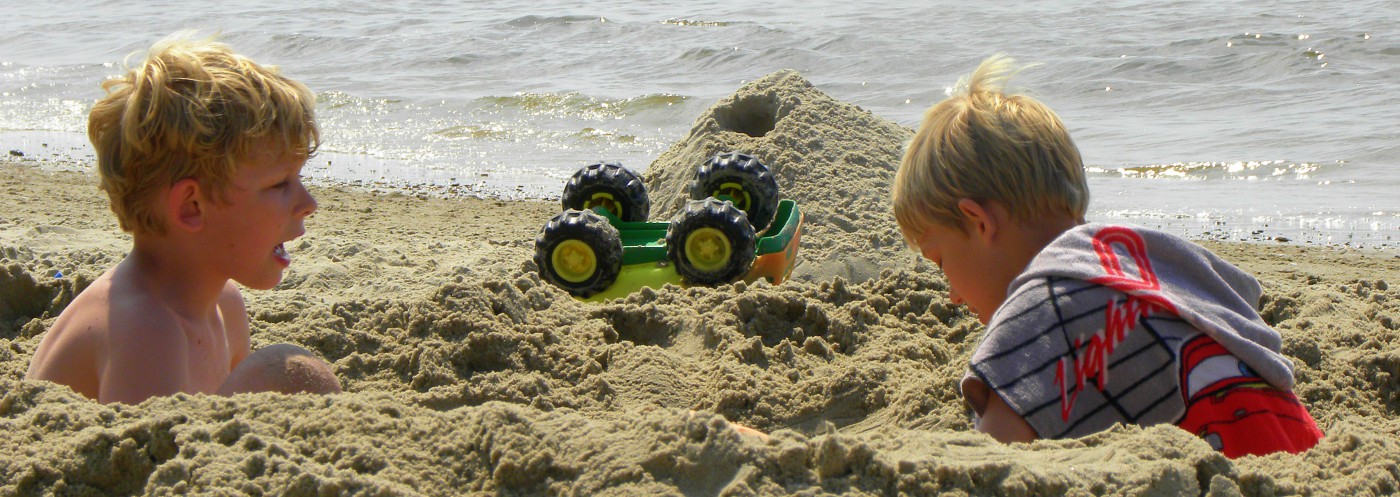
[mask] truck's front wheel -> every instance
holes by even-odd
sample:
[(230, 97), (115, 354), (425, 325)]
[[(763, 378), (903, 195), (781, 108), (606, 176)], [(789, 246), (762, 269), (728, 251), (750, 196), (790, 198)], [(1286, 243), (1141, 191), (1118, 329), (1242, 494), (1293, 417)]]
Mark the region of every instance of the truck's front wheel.
[(592, 211), (570, 209), (555, 215), (543, 228), (536, 241), (535, 262), (539, 269), (540, 277), (578, 297), (588, 297), (611, 286), (621, 270), (623, 250), (619, 233), (604, 217)]
[(667, 256), (685, 282), (696, 285), (716, 285), (735, 281), (747, 272), (755, 258), (755, 231), (742, 210), (729, 203), (711, 197), (703, 200), (690, 200), (686, 207), (669, 225), (666, 236)]

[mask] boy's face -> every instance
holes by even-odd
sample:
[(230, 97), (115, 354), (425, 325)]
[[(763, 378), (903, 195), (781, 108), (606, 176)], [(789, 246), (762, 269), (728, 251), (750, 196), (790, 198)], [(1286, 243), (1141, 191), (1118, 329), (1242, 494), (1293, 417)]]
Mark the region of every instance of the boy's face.
[(950, 286), (949, 297), (956, 304), (965, 304), (978, 318), (984, 326), (1004, 301), (1011, 279), (1002, 275), (1003, 271), (995, 271), (997, 261), (994, 255), (995, 251), (981, 243), (981, 239), (954, 227), (934, 223), (925, 230), (918, 243), (922, 255), (940, 267)]
[(241, 163), (221, 198), (211, 202), (206, 228), (214, 239), (214, 247), (222, 252), (221, 258), (227, 265), (225, 272), (234, 280), (250, 288), (270, 289), (280, 282), (283, 271), (292, 261), (283, 244), (304, 234), (303, 219), (317, 209), (317, 203), (300, 180), (300, 173), (307, 156), (280, 152), (280, 147), (262, 147)]

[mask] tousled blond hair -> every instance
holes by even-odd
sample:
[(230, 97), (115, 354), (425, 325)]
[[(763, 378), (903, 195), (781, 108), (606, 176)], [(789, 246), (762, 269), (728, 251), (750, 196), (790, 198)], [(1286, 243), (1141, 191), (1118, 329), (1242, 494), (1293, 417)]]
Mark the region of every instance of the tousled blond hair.
[(191, 40), (192, 32), (179, 32), (154, 44), (139, 67), (128, 67), (127, 74), (102, 82), (106, 95), (97, 101), (89, 114), (88, 135), (96, 151), (100, 186), (107, 193), (122, 230), (138, 233), (164, 234), (165, 227), (157, 208), (157, 192), (185, 178), (193, 178), (220, 199), (239, 163), (263, 146), (281, 147), (282, 153), (313, 155), (321, 142), (314, 118), (315, 96), (306, 86), (281, 74), (277, 67), (260, 65), (212, 39)]
[(927, 110), (921, 125), (907, 148), (895, 178), (892, 194), (893, 211), (908, 245), (914, 248), (925, 230), (934, 223), (967, 230), (957, 204), (960, 199), (1000, 202), (1019, 222), (1034, 222), (1049, 214), (1066, 214), (1082, 221), (1087, 209), (1089, 195), (1080, 154), (1062, 122), (1050, 108), (1028, 96), (1006, 93), (1005, 83), (1015, 72), (1012, 60), (1000, 54), (986, 59), (972, 74), (960, 80), (951, 96)]

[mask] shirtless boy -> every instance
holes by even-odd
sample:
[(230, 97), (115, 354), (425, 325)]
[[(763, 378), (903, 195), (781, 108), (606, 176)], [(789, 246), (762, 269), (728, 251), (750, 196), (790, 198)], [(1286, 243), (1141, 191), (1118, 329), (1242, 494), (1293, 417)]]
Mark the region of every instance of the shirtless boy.
[(126, 257), (99, 277), (63, 311), (41, 341), (25, 378), (57, 382), (99, 402), (136, 404), (151, 397), (181, 393), (230, 394), (255, 391), (339, 393), (341, 386), (327, 364), (303, 348), (283, 343), (250, 351), (248, 316), (237, 284), (256, 289), (274, 288), (291, 261), (283, 244), (304, 234), (303, 221), (318, 205), (300, 180), (300, 170), (320, 143), (313, 113), (314, 95), (302, 84), (232, 52), (226, 45), (210, 40), (192, 40), (183, 32), (156, 43), (142, 64), (102, 84), (107, 93), (90, 111), (88, 132), (97, 154), (98, 175), (122, 230), (132, 233), (133, 247)]

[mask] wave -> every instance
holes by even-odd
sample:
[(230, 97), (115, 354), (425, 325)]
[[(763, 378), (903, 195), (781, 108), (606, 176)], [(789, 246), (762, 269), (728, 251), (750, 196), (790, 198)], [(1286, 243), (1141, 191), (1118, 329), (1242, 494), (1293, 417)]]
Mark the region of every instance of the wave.
[(667, 25), (689, 27), (719, 27), (730, 26), (734, 22), (724, 21), (708, 21), (684, 19), (674, 19), (661, 20), (661, 24)]
[(403, 102), (398, 99), (387, 99), (383, 98), (375, 99), (358, 97), (339, 91), (326, 91), (317, 94), (317, 109), (338, 109), (344, 111), (354, 111), (358, 114), (375, 115), (381, 115), (400, 110)]
[(519, 140), (524, 138), (527, 133), (522, 133), (519, 129), (514, 129), (497, 124), (474, 124), (453, 126), (433, 131), (432, 135), (446, 139), (504, 140)]
[(474, 102), (488, 112), (495, 112), (505, 110), (523, 113), (532, 116), (568, 117), (600, 120), (624, 118), (648, 111), (685, 103), (690, 97), (671, 94), (653, 94), (617, 99), (602, 99), (575, 92), (565, 93), (524, 93), (508, 96), (495, 96), (479, 98)]
[(576, 15), (554, 16), (528, 15), (506, 21), (504, 25), (510, 27), (560, 26), (581, 23), (606, 21), (606, 17), (600, 16), (582, 16)]
[(588, 127), (573, 131), (548, 131), (535, 128), (521, 127), (498, 122), (494, 123), (459, 125), (432, 131), (431, 135), (436, 138), (451, 140), (509, 141), (518, 142), (533, 140), (555, 142), (638, 143), (639, 137), (633, 134)]
[(1297, 162), (1282, 160), (1264, 160), (1266, 161), (1192, 162), (1181, 162), (1112, 168), (1097, 166), (1087, 166), (1086, 171), (1092, 176), (1150, 179), (1206, 180), (1241, 180), (1250, 181), (1315, 180), (1317, 176), (1347, 166), (1346, 161), (1322, 162)]

